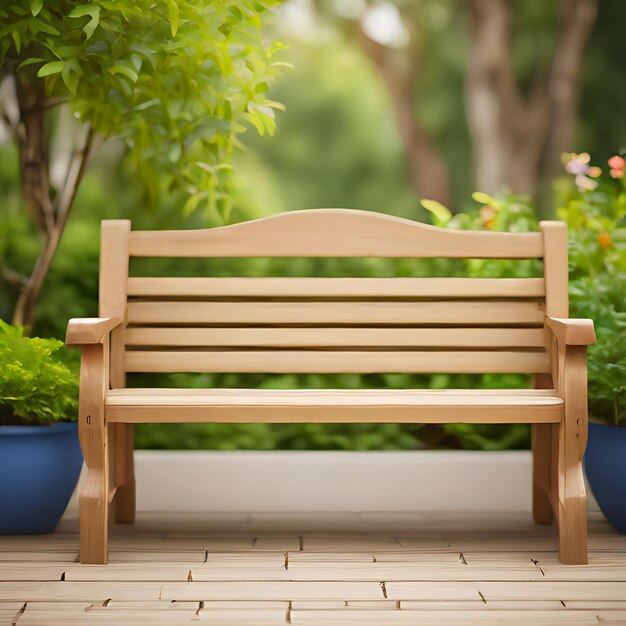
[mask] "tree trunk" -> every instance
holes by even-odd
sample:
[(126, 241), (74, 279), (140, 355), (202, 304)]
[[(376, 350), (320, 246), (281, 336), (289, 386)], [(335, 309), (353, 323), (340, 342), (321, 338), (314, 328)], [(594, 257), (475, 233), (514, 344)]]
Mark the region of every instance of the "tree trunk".
[(506, 0), (471, 0), (469, 5), (472, 30), (471, 45), (465, 87), (466, 112), (473, 143), (475, 173), (477, 189), (492, 194), (505, 188), (517, 193), (535, 193), (540, 173), (554, 171), (562, 151), (571, 149), (577, 109), (582, 56), (597, 13), (597, 0), (561, 0), (560, 23), (555, 52), (547, 73), (541, 67), (536, 74), (530, 96), (526, 100), (522, 94), (511, 63), (511, 25), (513, 17), (510, 3)]
[(548, 87), (552, 110), (551, 121), (546, 139), (545, 155), (544, 159), (547, 173), (552, 174), (560, 164), (560, 156), (563, 151), (573, 150), (575, 126), (579, 103), (582, 62), (586, 45), (596, 20), (598, 8), (598, 0), (562, 0), (560, 7), (560, 24), (557, 44)]
[(20, 163), (22, 198), (26, 209), (31, 213), (34, 223), (40, 232), (43, 240), (42, 249), (28, 278), (21, 285), (11, 323), (24, 326), (30, 330), (34, 321), (35, 308), (65, 227), (68, 215), (84, 172), (92, 144), (93, 134), (89, 129), (83, 149), (72, 154), (63, 187), (58, 190), (53, 201), (49, 178), (49, 158), (50, 136), (47, 126), (47, 115), (51, 104), (46, 98), (44, 81), (34, 76), (21, 75), (15, 77), (16, 92), (20, 113), (20, 124), (17, 132)]
[(389, 94), (397, 127), (407, 159), (410, 182), (415, 193), (421, 197), (436, 200), (447, 206), (451, 204), (451, 194), (448, 168), (430, 136), (417, 117), (414, 102), (414, 94), (416, 87), (416, 68), (415, 49), (410, 47), (406, 50), (391, 49), (369, 38), (357, 23), (358, 33), (357, 37), (364, 52), (373, 63), (385, 85)]

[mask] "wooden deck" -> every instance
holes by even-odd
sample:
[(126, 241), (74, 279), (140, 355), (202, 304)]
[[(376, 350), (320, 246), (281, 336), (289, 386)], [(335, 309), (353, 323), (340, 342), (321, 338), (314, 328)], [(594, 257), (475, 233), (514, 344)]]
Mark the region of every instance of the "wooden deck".
[(140, 515), (135, 527), (113, 527), (111, 542), (111, 563), (107, 566), (82, 566), (76, 563), (78, 548), (76, 519), (64, 520), (55, 533), (44, 537), (0, 537), (0, 624), (26, 626), (89, 624), (126, 625), (207, 623), (248, 625), (253, 624), (460, 624), (626, 624), (626, 536), (617, 535), (597, 513), (590, 516), (590, 566), (565, 566), (558, 563), (556, 535), (552, 527), (535, 526), (528, 515), (479, 516), (467, 514), (426, 515), (402, 513), (326, 514), (188, 514)]

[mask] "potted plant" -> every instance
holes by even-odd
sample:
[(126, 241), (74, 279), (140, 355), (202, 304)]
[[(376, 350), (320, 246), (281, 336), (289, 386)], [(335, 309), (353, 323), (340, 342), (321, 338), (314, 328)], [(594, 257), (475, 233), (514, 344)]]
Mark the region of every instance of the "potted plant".
[(11, 326), (0, 320), (0, 498), (3, 513), (0, 517), (0, 534), (40, 534), (50, 532), (57, 524), (65, 509), (77, 482), (83, 460), (77, 434), (77, 373), (57, 352), (63, 345), (61, 340), (25, 337), (21, 327)]
[(609, 176), (603, 175), (600, 168), (590, 166), (588, 153), (565, 155), (566, 169), (576, 177), (576, 190), (570, 190), (558, 215), (570, 225), (570, 289), (572, 314), (577, 317), (588, 317), (594, 319), (597, 341), (588, 351), (589, 438), (585, 458), (585, 470), (592, 490), (605, 516), (618, 531), (626, 534), (626, 408), (626, 191), (624, 185), (625, 160), (617, 155), (608, 160)]

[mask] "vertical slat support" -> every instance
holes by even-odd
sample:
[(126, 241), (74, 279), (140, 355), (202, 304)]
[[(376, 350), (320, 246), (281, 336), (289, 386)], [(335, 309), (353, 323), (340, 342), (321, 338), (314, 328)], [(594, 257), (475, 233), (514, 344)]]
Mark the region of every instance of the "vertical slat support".
[[(110, 352), (110, 388), (121, 388), (125, 387), (125, 375), (124, 362), (127, 290), (129, 262), (129, 241), (131, 224), (130, 220), (106, 220), (102, 222), (101, 239), (99, 298), (99, 316), (104, 317), (120, 317), (124, 322), (112, 331)], [(116, 424), (113, 429), (111, 443), (113, 482), (117, 489), (115, 493), (115, 522), (120, 523), (133, 523), (135, 518), (135, 485), (134, 470), (133, 425), (127, 424)]]
[[(560, 558), (562, 562), (572, 564), (587, 564), (587, 526), (586, 495), (582, 469), (582, 459), (587, 439), (587, 392), (586, 347), (557, 345), (548, 332), (547, 349), (551, 355), (554, 386), (565, 402), (563, 422), (542, 433), (538, 431), (533, 433), (533, 453), (537, 455), (537, 466), (542, 468), (542, 474), (548, 467), (552, 482), (550, 489), (552, 506), (559, 526), (560, 548)], [(544, 273), (546, 284), (546, 315), (550, 317), (569, 318), (568, 281), (568, 242), (567, 227), (564, 222), (544, 221), (540, 223), (544, 239)], [(538, 505), (534, 512), (537, 522), (545, 515), (544, 500), (538, 495)], [(551, 450), (549, 466), (545, 458), (545, 450)], [(541, 487), (534, 482), (534, 492)], [(550, 432), (550, 442), (546, 441)]]
[(557, 221), (541, 221), (540, 225), (544, 240), (544, 273), (546, 297), (546, 315), (552, 317), (565, 318), (569, 317), (568, 282), (568, 235), (566, 222)]
[[(540, 225), (544, 242), (544, 274), (546, 298), (546, 316), (567, 318), (569, 313), (568, 296), (568, 240), (566, 223), (557, 221), (541, 221)], [(533, 516), (536, 523), (548, 524), (552, 522), (552, 508), (550, 504), (550, 496), (552, 489), (552, 425), (532, 424), (531, 429), (531, 437), (533, 457)], [(553, 388), (556, 381), (545, 375), (537, 375), (535, 379), (535, 388)], [(546, 345), (549, 354), (552, 345)], [(547, 335), (547, 341), (551, 341), (551, 335)]]

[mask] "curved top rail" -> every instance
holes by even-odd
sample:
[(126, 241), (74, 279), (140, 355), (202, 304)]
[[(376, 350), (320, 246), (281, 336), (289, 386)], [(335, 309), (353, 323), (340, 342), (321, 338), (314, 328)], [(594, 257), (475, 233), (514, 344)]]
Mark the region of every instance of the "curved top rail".
[(189, 230), (130, 231), (129, 256), (158, 257), (408, 257), (489, 258), (541, 258), (543, 254), (543, 237), (541, 233), (512, 233), (452, 230), (432, 226), (406, 219), (375, 212), (349, 209), (312, 209), (284, 213), (226, 226), (207, 229)]

